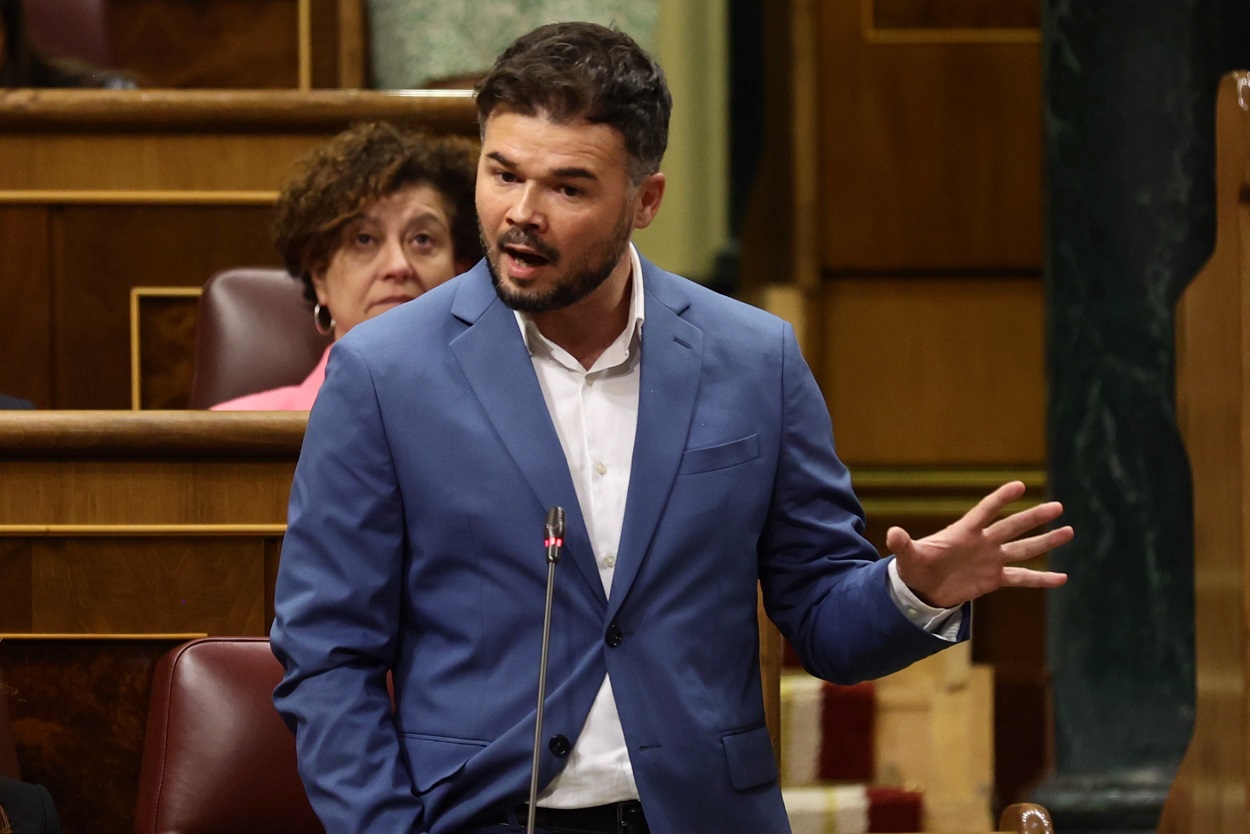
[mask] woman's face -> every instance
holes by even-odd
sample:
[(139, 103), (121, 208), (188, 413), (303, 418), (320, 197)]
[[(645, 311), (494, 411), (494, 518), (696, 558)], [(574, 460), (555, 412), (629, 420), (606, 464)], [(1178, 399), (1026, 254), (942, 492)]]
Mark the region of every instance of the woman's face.
[(458, 264), (455, 258), (449, 218), (441, 192), (427, 184), (421, 183), (405, 187), (380, 199), (347, 226), (342, 244), (333, 254), (325, 271), (312, 277), (318, 302), (329, 310), (334, 322), (334, 339), (340, 338), (357, 324), (414, 298), (452, 277), (470, 264)]

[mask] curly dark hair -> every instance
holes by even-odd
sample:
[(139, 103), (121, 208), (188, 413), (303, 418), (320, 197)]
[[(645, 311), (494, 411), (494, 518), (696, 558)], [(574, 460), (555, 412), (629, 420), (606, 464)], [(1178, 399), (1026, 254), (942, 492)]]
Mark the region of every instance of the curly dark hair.
[(631, 160), (629, 173), (635, 185), (657, 171), (667, 146), (672, 100), (662, 69), (630, 36), (614, 28), (586, 22), (560, 22), (542, 26), (515, 40), (499, 57), (475, 90), (479, 122), (483, 129), (490, 115), (497, 108), (527, 116), (541, 115), (559, 124), (579, 120), (610, 125), (621, 133)]
[(419, 131), (402, 129), (385, 122), (355, 125), (299, 159), (278, 200), (272, 227), (274, 241), (289, 273), (305, 283), (305, 297), (315, 302), (312, 275), (327, 268), (333, 255), (343, 245), (347, 226), (381, 199), (414, 184), (428, 184), (441, 193), (447, 210), (455, 259), (477, 259), (482, 255), (474, 202), (477, 149), (472, 141), (457, 137), (435, 137)]

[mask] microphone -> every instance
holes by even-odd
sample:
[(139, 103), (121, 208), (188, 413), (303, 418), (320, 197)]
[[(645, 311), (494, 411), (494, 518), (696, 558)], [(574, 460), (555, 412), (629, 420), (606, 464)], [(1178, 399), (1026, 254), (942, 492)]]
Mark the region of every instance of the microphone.
[(531, 775), (527, 811), (526, 834), (533, 834), (535, 825), (536, 803), (538, 788), (540, 749), (542, 732), (551, 622), (553, 604), (555, 569), (560, 557), (565, 533), (565, 510), (559, 506), (550, 508), (546, 517), (544, 542), (548, 567), (541, 648), (534, 740), (532, 750)]

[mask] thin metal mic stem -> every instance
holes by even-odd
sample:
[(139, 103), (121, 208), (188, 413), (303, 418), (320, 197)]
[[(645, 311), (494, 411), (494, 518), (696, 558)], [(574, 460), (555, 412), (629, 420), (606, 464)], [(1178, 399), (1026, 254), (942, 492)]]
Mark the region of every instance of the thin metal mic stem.
[(535, 825), (540, 753), (547, 679), (547, 671), (554, 592), (555, 568), (559, 560), (565, 532), (566, 515), (563, 507), (553, 507), (548, 512), (545, 524), (545, 542), (548, 567), (542, 638), (534, 738), (532, 750), (531, 775), (527, 808), (526, 834), (533, 834)]
[(549, 648), (556, 562), (548, 561), (548, 568), (541, 651), (534, 741), (533, 746), (526, 829), (527, 834), (533, 834), (535, 825), (536, 803), (538, 788), (540, 748), (542, 734)]

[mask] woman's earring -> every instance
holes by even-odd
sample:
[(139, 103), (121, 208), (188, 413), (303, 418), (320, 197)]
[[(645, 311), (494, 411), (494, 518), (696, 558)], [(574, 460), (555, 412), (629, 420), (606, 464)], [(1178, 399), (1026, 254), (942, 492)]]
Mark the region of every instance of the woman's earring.
[(320, 303), (316, 303), (313, 310), (314, 316), (314, 325), (316, 330), (320, 335), (325, 336), (330, 335), (333, 331), (336, 323), (327, 307), (322, 306)]

